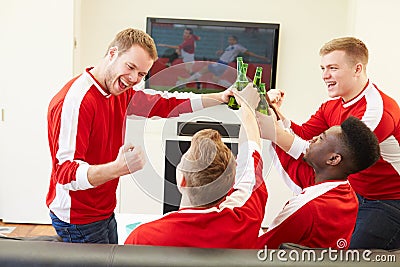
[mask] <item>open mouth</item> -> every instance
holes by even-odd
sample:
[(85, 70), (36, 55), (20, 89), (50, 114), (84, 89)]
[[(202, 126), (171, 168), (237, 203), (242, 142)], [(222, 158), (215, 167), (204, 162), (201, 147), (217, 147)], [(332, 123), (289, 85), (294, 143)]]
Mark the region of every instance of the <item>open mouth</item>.
[(336, 84), (336, 82), (334, 81), (329, 81), (331, 82), (326, 82), (326, 84), (328, 88), (329, 89), (335, 86)]
[(119, 86), (121, 90), (122, 91), (126, 89), (128, 86), (129, 88), (129, 83), (128, 83), (124, 81), (120, 78), (118, 82)]

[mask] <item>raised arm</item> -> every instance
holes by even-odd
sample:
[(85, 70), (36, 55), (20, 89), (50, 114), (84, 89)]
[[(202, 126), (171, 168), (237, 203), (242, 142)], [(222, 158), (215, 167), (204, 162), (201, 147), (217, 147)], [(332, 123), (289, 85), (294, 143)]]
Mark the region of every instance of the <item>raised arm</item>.
[[(262, 168), (263, 164), (260, 152), (260, 134), (254, 112), (256, 104), (260, 100), (256, 89), (249, 85), (243, 90), (239, 92), (234, 88), (235, 97), (241, 106), (240, 110), (241, 114), (241, 126), (239, 134), (239, 143), (237, 161), (235, 184), (233, 193), (228, 196), (222, 204), (223, 207), (231, 208), (240, 207), (236, 212), (243, 212), (247, 214), (257, 214), (261, 221), (265, 210), (259, 207), (265, 205), (267, 195), (265, 185), (262, 176)], [(254, 190), (258, 192), (253, 194)]]
[(277, 155), (277, 160), (272, 161), (283, 179), (290, 189), (296, 193), (300, 193), (301, 189), (314, 184), (314, 180), (315, 174), (312, 168), (300, 158), (302, 154), (307, 148), (309, 143), (282, 127), (282, 126), (276, 119), (275, 115), (267, 116), (258, 112), (256, 114), (262, 138), (270, 141), (277, 145), (274, 149), (271, 144), (272, 151)]
[(178, 45), (174, 45), (164, 44), (160, 43), (162, 44), (157, 44), (157, 46), (170, 48), (177, 49), (180, 47)]
[(252, 141), (256, 143), (261, 147), (260, 135), (260, 131), (257, 122), (255, 114), (255, 109), (257, 106), (260, 99), (257, 91), (250, 83), (245, 89), (239, 92), (235, 90), (234, 93), (235, 97), (241, 107), (240, 111), (241, 115), (242, 123), (239, 135), (239, 145), (243, 143), (248, 141)]
[(262, 56), (248, 50), (244, 52), (244, 54), (254, 57), (265, 60), (269, 60), (269, 58), (264, 56)]
[(230, 87), (228, 88), (222, 92), (217, 93), (203, 94), (201, 96), (202, 103), (204, 108), (205, 108), (221, 104), (222, 103), (228, 103), (229, 99), (229, 96), (233, 95), (232, 88), (233, 87)]

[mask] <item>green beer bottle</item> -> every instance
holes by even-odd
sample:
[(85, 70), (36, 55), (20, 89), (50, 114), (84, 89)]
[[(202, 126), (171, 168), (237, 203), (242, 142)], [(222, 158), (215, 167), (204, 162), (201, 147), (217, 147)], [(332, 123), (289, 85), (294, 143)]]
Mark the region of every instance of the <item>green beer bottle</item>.
[(257, 67), (256, 70), (253, 80), (253, 87), (257, 88), (258, 90), (260, 87), (261, 81), (263, 68), (261, 67)]
[(260, 83), (259, 90), (260, 97), (260, 101), (256, 109), (258, 111), (266, 115), (270, 115), (269, 111), (269, 107), (268, 103), (266, 99), (266, 94), (265, 83)]
[(249, 82), (247, 77), (247, 73), (248, 65), (247, 63), (243, 63), (241, 67), (241, 70), (238, 81), (235, 82), (235, 85), (238, 91), (240, 91), (244, 89), (247, 85)]
[[(243, 62), (241, 57), (237, 57), (237, 78), (234, 84), (235, 88), (239, 91), (245, 88), (248, 83), (248, 80), (246, 75), (247, 73), (248, 64), (244, 63)], [(238, 110), (240, 107), (236, 100), (233, 96), (231, 96), (228, 103), (228, 107), (234, 110)]]

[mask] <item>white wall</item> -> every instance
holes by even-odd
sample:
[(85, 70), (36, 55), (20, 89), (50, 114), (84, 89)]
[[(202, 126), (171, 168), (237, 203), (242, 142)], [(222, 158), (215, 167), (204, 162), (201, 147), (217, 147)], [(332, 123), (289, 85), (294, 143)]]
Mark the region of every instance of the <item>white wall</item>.
[(399, 14), (400, 8), (400, 1), (394, 0), (357, 0), (356, 5), (354, 31), (355, 35), (364, 41), (369, 49), (370, 59), (367, 71), (372, 81), (382, 90), (394, 98), (400, 104), (400, 78), (398, 64), (400, 61), (400, 37), (398, 28), (400, 24), (400, 18)]
[(0, 0), (0, 19), (1, 35), (0, 49), (1, 53), (0, 78), (0, 108), (4, 109), (5, 116), (4, 121), (0, 121), (0, 217), (6, 221), (31, 222), (49, 222), (48, 210), (45, 204), (45, 199), (48, 187), (51, 167), (51, 162), (47, 139), (47, 107), (51, 98), (72, 75), (72, 68), (73, 6), (70, 0), (39, 0), (35, 1), (25, 0), (18, 0), (8, 1)]

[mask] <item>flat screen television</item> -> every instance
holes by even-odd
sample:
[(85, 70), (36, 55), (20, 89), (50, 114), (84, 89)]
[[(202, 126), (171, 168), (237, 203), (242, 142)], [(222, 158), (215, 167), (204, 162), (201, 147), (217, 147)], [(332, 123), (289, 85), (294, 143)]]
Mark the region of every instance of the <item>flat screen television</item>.
[[(147, 17), (146, 32), (152, 36), (157, 46), (158, 58), (151, 69), (146, 79), (147, 88), (164, 91), (190, 91), (196, 93), (206, 93), (224, 90), (236, 80), (236, 60), (238, 56), (243, 57), (244, 63), (248, 63), (247, 77), (251, 81), (254, 75), (256, 67), (261, 66), (263, 70), (262, 82), (266, 84), (266, 89), (275, 88), (277, 64), (279, 35), (279, 24), (271, 23), (265, 23), (185, 19), (163, 18)], [(184, 35), (191, 35), (190, 38), (184, 40)]]

